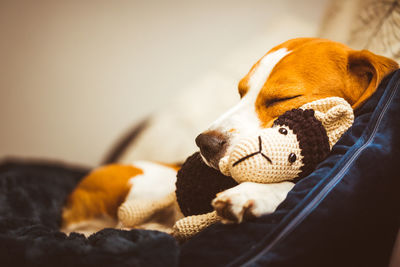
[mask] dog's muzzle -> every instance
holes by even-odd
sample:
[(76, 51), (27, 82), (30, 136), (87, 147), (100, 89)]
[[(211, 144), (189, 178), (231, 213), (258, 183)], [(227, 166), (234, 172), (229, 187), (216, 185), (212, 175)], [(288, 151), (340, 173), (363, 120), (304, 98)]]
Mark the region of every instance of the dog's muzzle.
[(206, 160), (206, 164), (218, 170), (219, 160), (224, 156), (227, 146), (227, 137), (223, 134), (219, 132), (215, 131), (208, 131), (201, 134), (196, 137), (195, 141), (200, 150), (202, 157)]

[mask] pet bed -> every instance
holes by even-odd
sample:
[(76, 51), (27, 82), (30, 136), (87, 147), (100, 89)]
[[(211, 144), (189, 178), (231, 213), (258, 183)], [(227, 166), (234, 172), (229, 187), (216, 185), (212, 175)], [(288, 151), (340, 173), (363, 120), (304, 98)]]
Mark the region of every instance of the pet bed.
[(355, 122), (334, 147), (329, 157), (319, 165), (314, 172), (297, 183), (286, 199), (273, 214), (237, 225), (215, 224), (179, 247), (173, 238), (166, 234), (154, 231), (137, 230), (125, 231), (113, 229), (105, 229), (87, 238), (79, 234), (66, 235), (58, 231), (62, 206), (66, 197), (88, 170), (80, 168), (70, 168), (59, 164), (39, 163), (30, 163), (18, 161), (6, 162), (0, 165), (0, 266), (214, 266), (387, 266), (399, 224), (400, 182), (397, 166), (400, 149), (400, 70), (383, 81), (375, 94), (356, 114)]

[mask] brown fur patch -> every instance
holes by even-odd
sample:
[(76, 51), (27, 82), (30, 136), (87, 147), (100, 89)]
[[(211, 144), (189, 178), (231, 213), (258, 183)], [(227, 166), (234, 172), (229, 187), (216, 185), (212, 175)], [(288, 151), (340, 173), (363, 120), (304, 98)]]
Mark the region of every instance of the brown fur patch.
[[(255, 104), (256, 111), (263, 127), (269, 127), (275, 119), (286, 111), (316, 100), (332, 96), (342, 97), (351, 104), (355, 110), (359, 107), (372, 95), (383, 78), (398, 68), (398, 64), (393, 60), (365, 51), (355, 51), (342, 44), (323, 39), (311, 38), (298, 38), (286, 42), (270, 50), (267, 54), (286, 47), (291, 52), (275, 65), (259, 94)], [(239, 94), (244, 97), (248, 90), (248, 82), (255, 69), (259, 65), (260, 59), (239, 83)]]

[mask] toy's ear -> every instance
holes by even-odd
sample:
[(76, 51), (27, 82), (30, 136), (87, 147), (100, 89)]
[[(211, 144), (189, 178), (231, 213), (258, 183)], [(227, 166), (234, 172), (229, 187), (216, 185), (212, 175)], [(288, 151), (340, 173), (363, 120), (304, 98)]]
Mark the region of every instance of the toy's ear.
[(354, 120), (354, 114), (353, 110), (351, 106), (347, 101), (342, 98), (336, 97), (331, 97), (323, 99), (317, 100), (306, 104), (301, 107), (301, 109), (313, 109), (315, 113), (315, 117), (322, 123), (327, 133), (329, 139), (330, 149), (335, 144), (342, 135), (352, 124)]
[(351, 51), (348, 56), (347, 70), (348, 72), (348, 82), (351, 87), (349, 91), (350, 95), (346, 96), (351, 101), (354, 110), (360, 107), (376, 90), (383, 78), (398, 68), (397, 62), (388, 58), (374, 54), (366, 50), (359, 51)]

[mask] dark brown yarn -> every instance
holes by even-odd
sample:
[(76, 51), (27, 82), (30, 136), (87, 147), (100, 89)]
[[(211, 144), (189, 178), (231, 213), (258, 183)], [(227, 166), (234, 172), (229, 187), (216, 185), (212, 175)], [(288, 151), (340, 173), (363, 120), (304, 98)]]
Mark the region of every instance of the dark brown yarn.
[(216, 197), (216, 194), (239, 184), (232, 178), (224, 175), (218, 171), (206, 165), (198, 152), (196, 152), (186, 160), (182, 167), (177, 174), (176, 187), (176, 193), (177, 201), (182, 212), (186, 216), (204, 214), (214, 210), (210, 202)]
[(274, 121), (274, 125), (285, 126), (289, 127), (297, 137), (303, 158), (303, 165), (301, 168), (301, 172), (298, 176), (298, 179), (302, 178), (310, 174), (321, 161), (326, 158), (330, 151), (329, 140), (325, 129), (320, 121), (315, 118), (314, 114), (314, 110), (310, 109), (303, 110), (301, 109), (293, 109), (286, 112)]

